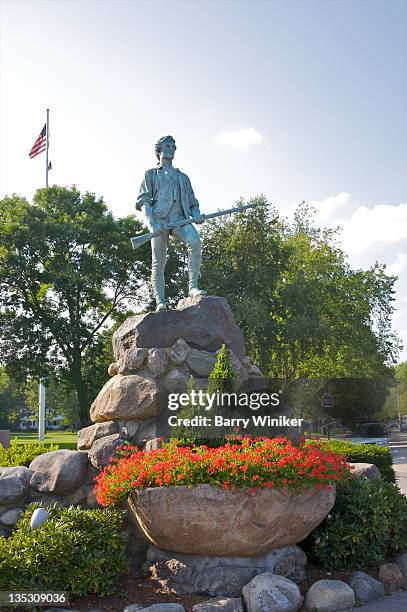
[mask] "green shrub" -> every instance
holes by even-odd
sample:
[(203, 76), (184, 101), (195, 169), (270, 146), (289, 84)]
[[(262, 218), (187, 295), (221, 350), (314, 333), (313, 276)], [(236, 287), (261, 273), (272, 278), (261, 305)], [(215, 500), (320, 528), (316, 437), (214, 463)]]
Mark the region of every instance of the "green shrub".
[(58, 445), (41, 443), (41, 442), (36, 443), (32, 442), (23, 444), (16, 443), (18, 442), (13, 439), (9, 447), (6, 451), (0, 444), (0, 467), (27, 466), (38, 456), (47, 452), (60, 449)]
[(68, 591), (73, 595), (95, 594), (102, 596), (111, 594), (114, 590), (115, 577), (126, 567), (124, 535), (120, 531), (123, 513), (117, 511), (96, 509), (88, 510), (73, 507), (61, 509), (56, 504), (49, 508), (50, 519), (35, 530), (30, 529), (30, 519), (34, 510), (40, 504), (32, 504), (25, 512), (18, 522), (16, 527), (8, 539), (0, 537), (0, 590), (27, 590)]
[(407, 498), (403, 496), (396, 485), (379, 479), (373, 481), (363, 478), (357, 477), (338, 484), (335, 504), (333, 509), (324, 521), (311, 535), (305, 543), (308, 554), (320, 563), (328, 570), (354, 568), (363, 569), (367, 566), (379, 566), (387, 557), (407, 549)]
[(377, 466), (381, 473), (383, 479), (392, 483), (396, 483), (395, 474), (392, 465), (393, 462), (391, 453), (389, 448), (384, 446), (379, 446), (375, 444), (354, 444), (346, 440), (331, 440), (322, 442), (321, 443), (323, 446), (328, 448), (336, 454), (345, 456), (349, 462), (354, 462), (371, 463)]

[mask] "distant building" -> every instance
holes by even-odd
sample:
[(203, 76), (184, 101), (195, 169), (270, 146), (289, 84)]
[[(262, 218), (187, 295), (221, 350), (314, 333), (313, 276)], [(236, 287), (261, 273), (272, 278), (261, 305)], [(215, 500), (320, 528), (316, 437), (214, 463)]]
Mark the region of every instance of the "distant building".
[[(20, 425), (19, 429), (23, 431), (34, 430), (38, 430), (38, 419), (35, 414), (28, 410), (24, 410), (24, 412), (21, 416), (20, 421)], [(64, 428), (63, 423), (64, 416), (60, 415), (56, 415), (46, 420), (46, 430), (59, 430)]]

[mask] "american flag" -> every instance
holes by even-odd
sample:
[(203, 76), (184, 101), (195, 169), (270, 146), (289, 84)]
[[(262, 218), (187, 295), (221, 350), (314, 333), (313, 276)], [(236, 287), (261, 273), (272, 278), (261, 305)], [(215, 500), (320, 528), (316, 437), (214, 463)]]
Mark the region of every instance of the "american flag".
[(42, 152), (46, 150), (46, 124), (44, 124), (44, 126), (34, 144), (28, 156), (32, 159), (33, 158)]

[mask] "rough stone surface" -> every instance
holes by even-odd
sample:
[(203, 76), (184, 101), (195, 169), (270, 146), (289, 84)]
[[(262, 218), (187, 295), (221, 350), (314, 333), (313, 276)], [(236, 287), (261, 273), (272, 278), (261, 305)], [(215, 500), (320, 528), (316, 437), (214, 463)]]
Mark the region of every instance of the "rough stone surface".
[(268, 571), (277, 574), (281, 572), (284, 576), (299, 582), (307, 578), (305, 569), (307, 561), (305, 553), (297, 546), (293, 545), (274, 550), (264, 555), (245, 557), (187, 555), (180, 553), (172, 553), (150, 546), (147, 552), (146, 571), (150, 570), (153, 579), (158, 580), (167, 590), (181, 594), (199, 592), (213, 596), (225, 596), (236, 597), (240, 596), (242, 588), (255, 576)]
[(136, 434), (133, 439), (133, 443), (139, 446), (143, 446), (147, 441), (157, 438), (157, 426), (155, 420), (148, 420), (150, 421), (141, 422), (138, 429)]
[(170, 352), (170, 357), (172, 362), (176, 365), (180, 365), (184, 363), (188, 355), (190, 348), (187, 342), (183, 338), (179, 338), (172, 346)]
[(255, 577), (246, 585), (243, 588), (242, 592), (245, 604), (248, 612), (263, 612), (267, 611), (274, 612), (297, 612), (300, 608), (303, 600), (298, 586), (293, 582), (284, 577), (275, 575), (269, 572), (266, 572)]
[(348, 583), (354, 592), (356, 601), (359, 604), (364, 604), (381, 598), (385, 596), (385, 592), (383, 584), (364, 572), (362, 571), (355, 571), (350, 577)]
[(118, 362), (118, 373), (123, 374), (129, 374), (140, 369), (143, 365), (146, 360), (148, 353), (147, 349), (143, 348), (131, 347), (130, 349), (126, 350)]
[(235, 319), (226, 299), (212, 296), (199, 296), (195, 298), (187, 298), (180, 301), (176, 310), (170, 310), (129, 317), (113, 334), (113, 347), (116, 360), (119, 360), (126, 350), (133, 346), (149, 348), (162, 347), (171, 347), (179, 338), (183, 338), (192, 347), (213, 352), (220, 348), (223, 343), (239, 357), (245, 356), (243, 336), (236, 323)]
[(121, 429), (121, 432), (123, 436), (127, 437), (132, 438), (136, 435), (138, 430), (139, 430), (140, 426), (139, 422), (130, 420), (130, 421), (125, 422)]
[(108, 375), (112, 377), (119, 373), (118, 366), (118, 365), (115, 361), (108, 366)]
[(380, 471), (376, 465), (368, 463), (350, 463), (350, 465), (356, 467), (352, 471), (354, 474), (365, 478), (371, 480), (380, 479), (381, 475)]
[(404, 577), (407, 577), (407, 552), (403, 552), (405, 553), (400, 554), (395, 560), (396, 565), (398, 566), (400, 570)]
[(123, 445), (124, 441), (120, 434), (114, 434), (95, 441), (89, 451), (89, 460), (95, 468), (100, 469), (109, 464), (111, 456), (116, 456), (116, 447)]
[(149, 451), (156, 450), (160, 448), (162, 448), (164, 440), (161, 438), (155, 438), (147, 441), (144, 447), (144, 450)]
[(23, 511), (21, 508), (13, 508), (0, 515), (0, 521), (5, 525), (9, 526), (13, 526), (17, 523), (18, 519)]
[(338, 580), (328, 580), (324, 579), (316, 582), (311, 586), (306, 595), (305, 600), (305, 610), (315, 612), (334, 612), (339, 611), (344, 612), (352, 609), (355, 605), (355, 595), (350, 586), (343, 582)]
[(33, 473), (32, 470), (25, 467), (20, 466), (18, 467), (0, 467), (0, 504), (9, 505), (21, 500), (25, 496), (29, 489), (29, 484)]
[(197, 604), (192, 607), (192, 612), (244, 612), (242, 597), (233, 598), (227, 597), (218, 597)]
[(216, 355), (209, 352), (203, 350), (199, 350), (191, 348), (189, 352), (187, 357), (186, 362), (189, 367), (194, 373), (196, 375), (200, 377), (206, 377), (210, 374), (214, 367), (216, 363)]
[(156, 378), (162, 376), (165, 372), (168, 364), (169, 358), (168, 354), (166, 350), (162, 348), (153, 348), (148, 351), (147, 367), (151, 374)]
[(86, 451), (78, 451), (63, 449), (42, 454), (35, 458), (30, 465), (30, 469), (34, 472), (30, 481), (30, 485), (38, 491), (54, 493), (58, 495), (65, 495), (72, 492), (81, 485), (87, 473), (88, 461), (88, 456)]
[(189, 378), (189, 374), (187, 370), (182, 368), (175, 368), (166, 375), (164, 380), (164, 384), (166, 389), (169, 393), (180, 393), (184, 392), (187, 386)]
[(387, 563), (381, 565), (379, 571), (379, 576), (380, 580), (383, 584), (385, 591), (386, 595), (389, 595), (393, 592), (399, 589), (407, 587), (407, 579), (403, 575), (399, 567), (394, 563)]
[(153, 545), (163, 550), (199, 555), (244, 556), (264, 554), (276, 548), (297, 543), (306, 537), (325, 517), (333, 506), (335, 498), (335, 490), (319, 490), (315, 487), (302, 490), (286, 490), (260, 489), (250, 493), (244, 490), (229, 491), (203, 484), (189, 488), (184, 486), (151, 488), (134, 492), (129, 500), (133, 513), (141, 528)]
[(92, 422), (101, 422), (113, 420), (128, 419), (132, 419), (145, 420), (157, 416), (158, 406), (158, 396), (159, 390), (157, 384), (148, 372), (142, 371), (137, 375), (124, 376), (119, 374), (110, 379), (101, 390), (91, 406), (90, 413)]
[(118, 426), (116, 422), (112, 421), (107, 421), (103, 423), (95, 423), (95, 424), (80, 430), (77, 435), (77, 446), (78, 450), (85, 450), (90, 448), (95, 440), (114, 434), (118, 432)]

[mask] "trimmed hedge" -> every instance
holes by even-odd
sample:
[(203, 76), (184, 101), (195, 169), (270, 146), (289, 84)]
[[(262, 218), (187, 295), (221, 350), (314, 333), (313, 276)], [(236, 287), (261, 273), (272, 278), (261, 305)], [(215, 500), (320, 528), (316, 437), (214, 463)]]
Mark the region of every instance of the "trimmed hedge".
[(36, 457), (42, 454), (59, 449), (59, 446), (54, 444), (36, 443), (32, 442), (23, 444), (16, 443), (18, 442), (14, 440), (10, 443), (10, 447), (6, 450), (0, 444), (0, 467), (28, 466)]
[(322, 446), (328, 448), (334, 453), (345, 456), (349, 462), (358, 463), (358, 462), (375, 464), (380, 471), (382, 478), (386, 481), (392, 483), (396, 482), (395, 474), (392, 466), (393, 462), (392, 456), (389, 448), (385, 446), (379, 446), (375, 444), (354, 444), (346, 440), (331, 440), (320, 442)]
[(118, 511), (97, 509), (87, 510), (73, 507), (60, 509), (56, 503), (48, 508), (50, 519), (34, 530), (30, 528), (31, 513), (41, 504), (37, 503), (31, 505), (21, 517), (9, 538), (0, 537), (0, 590), (68, 591), (73, 595), (80, 596), (90, 594), (105, 596), (115, 592), (115, 578), (126, 568), (125, 545), (125, 537), (121, 530), (124, 513)]
[(388, 558), (407, 550), (407, 498), (402, 494), (396, 485), (379, 479), (373, 481), (360, 477), (355, 477), (338, 485), (335, 505), (324, 521), (318, 526), (301, 546), (305, 549), (308, 555), (322, 565), (327, 570), (349, 569), (350, 568), (363, 569), (370, 566), (378, 566)]

